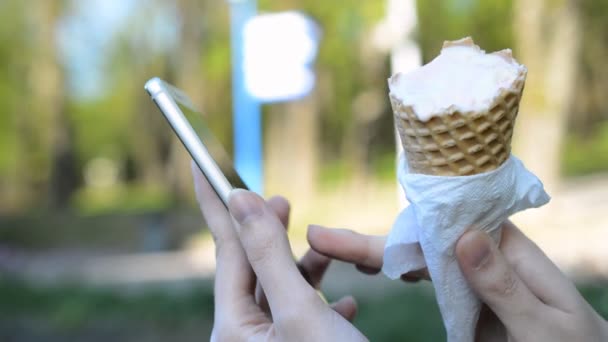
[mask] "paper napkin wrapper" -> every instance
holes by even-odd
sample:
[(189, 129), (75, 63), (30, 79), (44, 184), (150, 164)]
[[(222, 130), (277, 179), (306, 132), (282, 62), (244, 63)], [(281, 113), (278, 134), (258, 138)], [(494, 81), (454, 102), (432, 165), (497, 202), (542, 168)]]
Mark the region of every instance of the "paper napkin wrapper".
[(500, 227), (512, 214), (530, 208), (539, 207), (549, 202), (550, 198), (539, 179), (524, 167), (521, 161), (512, 155), (497, 169), (490, 172), (468, 176), (439, 176), (409, 173), (405, 158), (402, 154), (399, 164), (398, 177), (410, 205), (400, 213), (390, 232), (385, 246), (383, 271), (390, 279), (396, 279), (405, 273), (428, 267), (447, 334), (449, 342), (473, 342), (475, 334), (475, 329), (479, 315), (481, 303), (463, 277), (454, 254), (455, 243), (466, 230), (473, 229), (485, 231), (498, 243), (501, 235)]

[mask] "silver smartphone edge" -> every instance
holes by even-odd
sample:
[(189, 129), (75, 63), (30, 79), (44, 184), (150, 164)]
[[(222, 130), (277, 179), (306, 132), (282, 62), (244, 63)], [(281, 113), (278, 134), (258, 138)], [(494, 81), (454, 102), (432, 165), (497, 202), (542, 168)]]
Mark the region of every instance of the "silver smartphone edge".
[(172, 96), (176, 95), (182, 97), (184, 101), (188, 104), (190, 100), (184, 94), (175, 89), (168, 89), (169, 85), (156, 76), (145, 83), (144, 87), (182, 143), (226, 207), (228, 203), (228, 197), (233, 187), (223, 173), (199, 137), (181, 111)]

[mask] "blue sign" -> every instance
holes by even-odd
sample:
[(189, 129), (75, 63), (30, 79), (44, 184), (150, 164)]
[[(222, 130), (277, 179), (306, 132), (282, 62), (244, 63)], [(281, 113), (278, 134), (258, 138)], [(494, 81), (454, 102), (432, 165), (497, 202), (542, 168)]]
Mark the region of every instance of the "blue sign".
[(262, 195), (263, 191), (262, 129), (260, 103), (246, 90), (243, 60), (244, 56), (244, 41), (243, 36), (244, 28), (248, 21), (256, 15), (256, 1), (252, 0), (230, 0), (231, 24), (232, 72), (233, 114), (234, 163), (237, 170), (250, 190)]

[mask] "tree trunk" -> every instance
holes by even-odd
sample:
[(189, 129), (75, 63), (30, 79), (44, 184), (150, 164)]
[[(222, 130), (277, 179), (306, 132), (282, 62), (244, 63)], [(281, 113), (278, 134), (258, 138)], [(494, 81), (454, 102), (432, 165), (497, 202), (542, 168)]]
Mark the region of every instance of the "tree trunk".
[(306, 203), (314, 197), (316, 191), (318, 164), (319, 141), (318, 132), (318, 121), (319, 111), (316, 94), (314, 93), (304, 99), (270, 106), (270, 112), (267, 117), (265, 148), (265, 186), (268, 194), (280, 194), (288, 198), (293, 202)]
[[(195, 0), (180, 0), (178, 3), (182, 26), (180, 41), (180, 51), (178, 55), (178, 62), (175, 66), (175, 82), (190, 98), (199, 111), (203, 111), (203, 88), (201, 67), (204, 21), (205, 13), (202, 2)], [(171, 143), (168, 170), (173, 194), (179, 202), (186, 202), (192, 198), (192, 180), (190, 168), (190, 162), (191, 158), (178, 139), (174, 138)]]
[(559, 187), (560, 179), (560, 155), (568, 108), (572, 100), (573, 87), (576, 70), (577, 57), (580, 50), (580, 26), (577, 8), (570, 1), (551, 2), (544, 0), (516, 0), (515, 5), (515, 33), (517, 46), (515, 54), (519, 61), (528, 67), (528, 74), (524, 96), (520, 109), (514, 141), (514, 151), (534, 173), (538, 175), (550, 191)]
[(570, 103), (570, 114), (568, 120), (568, 128), (580, 138), (587, 139), (592, 138), (598, 123), (608, 120), (608, 103), (605, 99), (605, 94), (608, 87), (608, 69), (605, 65), (608, 54), (608, 24), (605, 19), (605, 14), (608, 9), (608, 3), (591, 0), (584, 0), (577, 2), (580, 12), (582, 29), (584, 33), (581, 38), (581, 45), (577, 76), (575, 83), (574, 96), (577, 100)]
[(34, 34), (32, 44), (33, 51), (28, 81), (31, 93), (31, 112), (23, 114), (28, 116), (28, 120), (24, 123), (24, 134), (30, 135), (25, 142), (29, 145), (26, 149), (28, 154), (25, 158), (33, 158), (25, 166), (33, 177), (29, 190), (35, 192), (45, 191), (48, 195), (47, 199), (52, 207), (64, 208), (68, 205), (69, 199), (78, 184), (75, 162), (72, 131), (65, 110), (65, 94), (63, 69), (59, 63), (56, 39), (56, 28), (62, 7), (62, 1), (58, 0), (42, 1), (31, 7), (33, 17), (31, 30)]

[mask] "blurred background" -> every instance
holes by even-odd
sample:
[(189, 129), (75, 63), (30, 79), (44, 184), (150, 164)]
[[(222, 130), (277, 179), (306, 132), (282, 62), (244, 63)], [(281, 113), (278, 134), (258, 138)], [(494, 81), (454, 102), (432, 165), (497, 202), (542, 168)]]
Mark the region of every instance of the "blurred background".
[[(236, 151), (233, 120), (237, 98), (231, 50), (242, 48), (234, 40), (238, 6), (255, 6), (251, 1), (183, 0), (172, 2), (153, 0), (4, 0), (0, 1), (0, 245), (0, 341), (120, 340), (207, 340), (212, 326), (214, 246), (193, 198), (189, 158), (143, 89), (146, 80), (157, 75), (185, 90), (229, 152)], [(296, 255), (306, 251), (305, 230), (310, 222), (372, 234), (386, 234), (404, 202), (398, 190), (395, 173), (396, 146), (386, 80), (393, 72), (409, 70), (435, 57), (444, 41), (470, 35), (487, 52), (511, 47), (517, 59), (528, 66), (529, 73), (515, 137), (515, 152), (545, 183), (553, 199), (546, 207), (516, 215), (514, 219), (576, 283), (589, 301), (605, 318), (608, 314), (608, 184), (608, 70), (608, 2), (604, 0), (429, 0), (291, 1), (259, 0), (256, 8), (261, 14), (298, 10), (316, 25), (313, 53), (305, 61), (309, 83), (300, 86), (299, 95), (249, 102), (260, 111), (260, 127), (250, 126), (254, 137), (261, 132), (261, 156), (257, 160), (265, 195), (282, 194), (292, 201), (291, 237)], [(323, 287), (330, 300), (351, 292), (359, 301), (360, 314), (354, 323), (372, 340), (441, 340), (445, 336), (430, 284), (408, 285), (358, 274), (354, 268), (334, 262)], [(269, 33), (248, 48), (271, 60), (289, 47)]]

